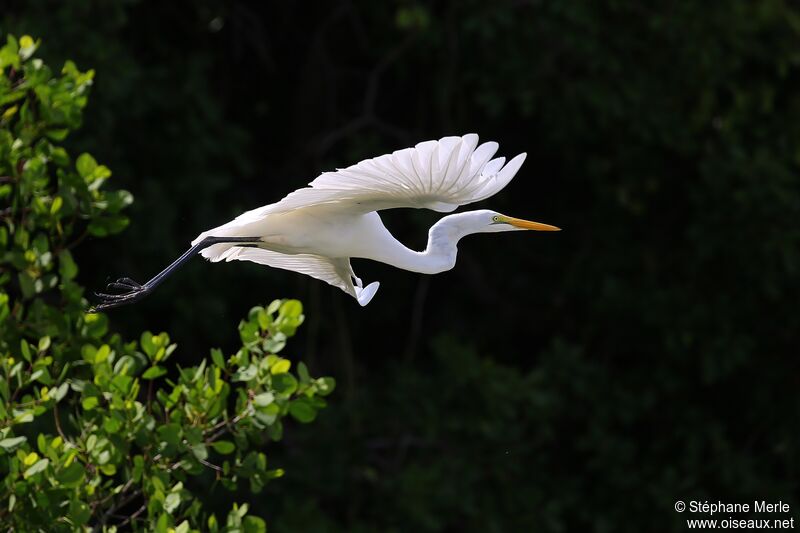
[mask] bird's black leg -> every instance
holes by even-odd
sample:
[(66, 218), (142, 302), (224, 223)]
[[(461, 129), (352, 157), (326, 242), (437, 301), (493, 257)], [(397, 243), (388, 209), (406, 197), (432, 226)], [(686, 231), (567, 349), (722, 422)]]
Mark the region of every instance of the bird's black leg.
[(101, 302), (92, 308), (90, 312), (96, 312), (137, 302), (146, 296), (167, 277), (195, 255), (204, 249), (216, 244), (229, 243), (256, 243), (260, 241), (260, 237), (207, 237), (189, 249), (165, 269), (143, 285), (127, 277), (121, 278), (107, 285), (107, 290), (117, 290), (121, 292), (115, 294), (103, 293), (96, 293), (95, 295)]

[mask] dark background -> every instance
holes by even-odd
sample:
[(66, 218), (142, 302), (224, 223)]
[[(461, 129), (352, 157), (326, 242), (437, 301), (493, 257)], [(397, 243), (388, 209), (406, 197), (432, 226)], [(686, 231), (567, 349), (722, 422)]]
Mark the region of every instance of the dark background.
[[(237, 321), (251, 307), (281, 297), (298, 297), (306, 306), (306, 323), (285, 353), (340, 383), (327, 408), (312, 425), (287, 427), (285, 442), (271, 447), (270, 462), (288, 472), (260, 495), (231, 495), (268, 519), (272, 531), (685, 531), (674, 501), (750, 502), (763, 499), (788, 502), (797, 520), (798, 500), (798, 298), (800, 294), (800, 9), (788, 1), (659, 2), (575, 0), (557, 1), (327, 2), (4, 0), (0, 30), (42, 38), (41, 56), (56, 66), (68, 58), (98, 73), (83, 128), (68, 140), (74, 153), (86, 149), (114, 171), (113, 183), (134, 193), (130, 228), (115, 238), (87, 242), (78, 251), (81, 282), (93, 289), (122, 274), (144, 281), (180, 254), (197, 234), (251, 208), (273, 202), (327, 170), (440, 136), (474, 132), (500, 143), (500, 156), (528, 152), (527, 162), (504, 192), (476, 206), (558, 225), (562, 233), (481, 235), (463, 241), (455, 270), (430, 278), (359, 260), (353, 266), (365, 281), (381, 280), (381, 290), (365, 309), (339, 290), (300, 275), (244, 263), (212, 265), (196, 259), (143, 303), (110, 312), (112, 327), (132, 339), (142, 330), (168, 331), (179, 346), (181, 364), (193, 364), (212, 346), (235, 350)], [(400, 210), (384, 214), (387, 225), (402, 241), (421, 250), (437, 213)]]

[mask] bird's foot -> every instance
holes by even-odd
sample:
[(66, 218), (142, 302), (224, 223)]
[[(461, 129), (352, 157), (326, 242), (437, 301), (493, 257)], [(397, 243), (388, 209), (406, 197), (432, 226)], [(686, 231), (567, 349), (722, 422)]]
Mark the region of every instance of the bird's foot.
[(121, 278), (114, 282), (107, 284), (107, 290), (112, 291), (121, 291), (117, 293), (95, 293), (96, 298), (101, 302), (91, 308), (89, 312), (97, 312), (133, 303), (138, 301), (143, 298), (149, 293), (151, 289), (145, 285), (142, 285), (129, 278)]

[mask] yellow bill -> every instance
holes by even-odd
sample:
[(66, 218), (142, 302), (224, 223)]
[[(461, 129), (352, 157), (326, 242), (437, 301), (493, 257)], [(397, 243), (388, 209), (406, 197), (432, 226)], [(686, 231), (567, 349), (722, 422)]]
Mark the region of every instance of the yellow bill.
[(500, 221), (522, 229), (541, 231), (560, 231), (560, 228), (552, 225), (505, 216), (501, 216)]

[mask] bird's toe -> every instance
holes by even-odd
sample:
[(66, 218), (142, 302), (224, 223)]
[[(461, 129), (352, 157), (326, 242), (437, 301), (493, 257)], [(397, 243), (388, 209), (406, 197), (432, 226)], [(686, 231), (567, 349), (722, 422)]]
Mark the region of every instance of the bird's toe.
[(121, 278), (112, 283), (107, 284), (107, 290), (119, 290), (131, 292), (137, 291), (142, 289), (142, 285), (129, 278)]

